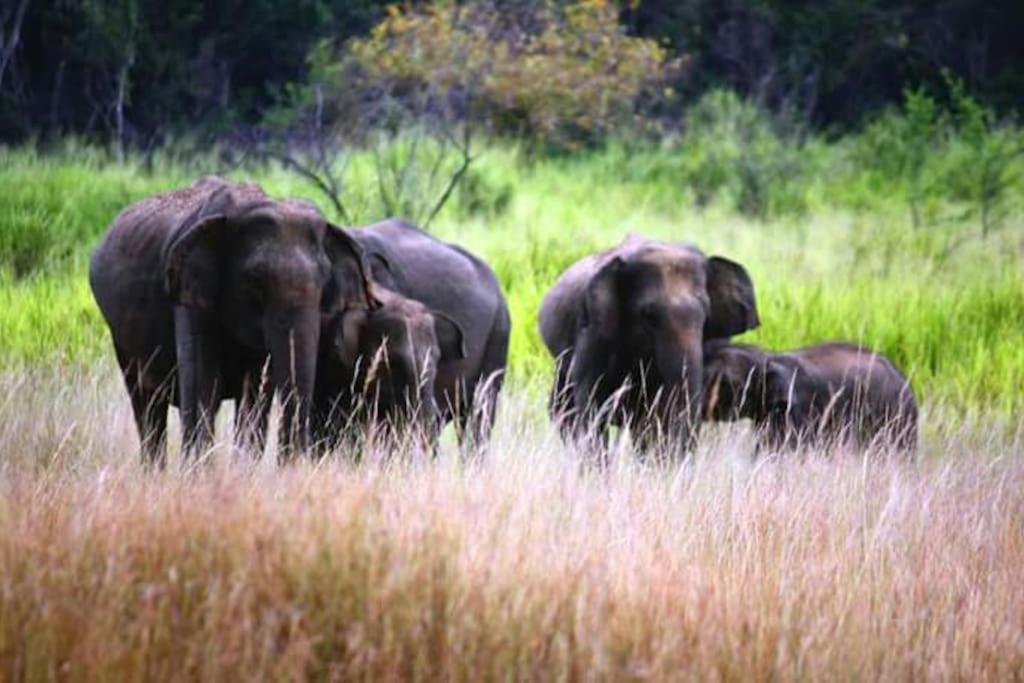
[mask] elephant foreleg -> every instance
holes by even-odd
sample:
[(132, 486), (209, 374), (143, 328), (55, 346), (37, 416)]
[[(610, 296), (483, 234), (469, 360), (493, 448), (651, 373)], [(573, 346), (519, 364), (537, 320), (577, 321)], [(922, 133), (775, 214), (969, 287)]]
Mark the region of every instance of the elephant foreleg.
[(115, 349), (129, 396), (139, 437), (143, 464), (163, 468), (166, 463), (166, 445), (167, 415), (170, 403), (171, 388), (169, 378), (165, 381), (148, 373), (146, 367), (125, 356), (120, 347)]

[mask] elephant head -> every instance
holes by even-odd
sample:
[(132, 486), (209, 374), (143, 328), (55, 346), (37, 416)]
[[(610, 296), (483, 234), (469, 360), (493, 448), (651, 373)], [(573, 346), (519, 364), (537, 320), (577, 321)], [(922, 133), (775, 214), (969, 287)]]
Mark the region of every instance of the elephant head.
[(659, 242), (634, 237), (610, 252), (596, 266), (583, 291), (570, 373), (574, 404), (599, 417), (603, 409), (610, 422), (630, 425), (643, 444), (664, 437), (688, 450), (698, 431), (702, 398), (703, 342), (736, 334), (759, 325), (753, 285), (743, 266), (718, 256), (708, 257), (690, 245)]
[(806, 423), (810, 417), (809, 410), (813, 404), (815, 388), (807, 373), (799, 371), (795, 363), (786, 361), (784, 356), (767, 353), (758, 347), (747, 345), (733, 345), (723, 342), (712, 342), (705, 346), (705, 378), (704, 415), (707, 420), (730, 421), (749, 419), (781, 435)]
[(444, 314), (430, 309), (418, 302), (376, 285), (372, 293), (381, 304), (373, 309), (360, 310), (345, 317), (338, 328), (334, 348), (335, 357), (344, 366), (352, 369), (354, 380), (352, 384), (372, 416), (384, 420), (390, 428), (416, 423), (428, 438), (435, 438), (442, 423), (440, 411), (435, 396), (435, 381), (439, 363), (465, 358), (466, 354), (463, 333), (459, 324)]
[[(247, 349), (255, 357), (269, 357), (271, 385), (283, 403), (282, 453), (286, 455), (309, 445), (309, 408), (313, 391), (321, 321), (324, 316), (349, 315), (376, 307), (361, 247), (342, 229), (327, 222), (314, 206), (305, 202), (270, 200), (256, 185), (227, 183), (218, 179), (203, 179), (193, 189), (210, 191), (207, 201), (186, 220), (164, 249), (166, 291), (173, 303), (189, 308), (206, 321), (204, 335), (212, 325), (237, 348)], [(183, 366), (178, 372), (185, 378), (192, 369)], [(179, 353), (179, 365), (191, 363)]]

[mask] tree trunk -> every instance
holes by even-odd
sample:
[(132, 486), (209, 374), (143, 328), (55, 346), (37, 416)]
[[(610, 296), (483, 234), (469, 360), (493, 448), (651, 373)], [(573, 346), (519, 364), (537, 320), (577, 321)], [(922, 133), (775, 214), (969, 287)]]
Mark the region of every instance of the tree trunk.
[(49, 115), (49, 123), (51, 132), (59, 130), (59, 114), (60, 98), (63, 88), (66, 65), (66, 60), (61, 60), (58, 66), (53, 89), (50, 100)]
[(20, 30), (28, 4), (28, 0), (21, 0), (13, 16), (13, 22), (8, 30), (0, 26), (0, 92), (3, 92), (3, 84), (6, 71), (13, 58), (14, 53), (19, 43), (20, 37)]
[(130, 58), (121, 64), (117, 80), (117, 92), (115, 104), (115, 118), (117, 153), (117, 159), (119, 164), (123, 164), (125, 160), (124, 129), (124, 104), (126, 96), (128, 75), (130, 66), (132, 59)]

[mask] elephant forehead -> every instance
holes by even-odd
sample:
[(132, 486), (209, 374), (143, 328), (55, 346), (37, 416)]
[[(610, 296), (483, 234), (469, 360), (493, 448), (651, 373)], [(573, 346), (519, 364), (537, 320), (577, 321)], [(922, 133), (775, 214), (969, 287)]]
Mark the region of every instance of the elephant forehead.
[(705, 284), (704, 264), (701, 256), (677, 250), (658, 249), (660, 250), (648, 250), (637, 255), (635, 263), (640, 271), (649, 274), (663, 287), (666, 292), (679, 292), (690, 291)]
[(245, 270), (253, 277), (267, 284), (279, 293), (300, 296), (312, 295), (322, 284), (323, 269), (313, 254), (308, 253), (305, 249), (277, 246), (261, 249), (246, 263)]
[(276, 203), (264, 203), (244, 211), (234, 219), (239, 229), (237, 235), (243, 239), (260, 240), (282, 247), (297, 245), (309, 246), (317, 243), (322, 236), (324, 228), (324, 219), (316, 213), (298, 206)]

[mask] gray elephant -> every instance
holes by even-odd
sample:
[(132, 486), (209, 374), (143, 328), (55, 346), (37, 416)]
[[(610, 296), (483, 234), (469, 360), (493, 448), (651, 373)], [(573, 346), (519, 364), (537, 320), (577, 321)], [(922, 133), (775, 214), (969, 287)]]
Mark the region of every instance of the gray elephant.
[(376, 306), (370, 295), (369, 273), (358, 244), (343, 230), (327, 222), (313, 205), (298, 200), (274, 201), (255, 184), (238, 184), (207, 176), (191, 186), (136, 202), (119, 214), (91, 258), (90, 281), (95, 298), (110, 329), (143, 446), (143, 459), (163, 465), (168, 405), (180, 408), (185, 453), (205, 448), (212, 440), (215, 416), (221, 399), (237, 399), (236, 425), (242, 439), (262, 451), (273, 390), (283, 402), (282, 460), (309, 445), (309, 412), (312, 401), (322, 318), (333, 319)]
[(441, 426), (454, 419), (462, 443), (481, 444), (489, 437), (506, 366), (511, 325), (507, 304), (495, 274), (482, 260), (458, 246), (439, 241), (413, 225), (395, 218), (349, 231), (370, 262), (375, 296), (384, 302), (379, 309), (341, 320), (324, 338), (315, 401), (316, 425), (329, 441), (334, 426), (350, 418), (354, 406), (369, 399), (369, 406), (381, 417), (400, 419), (415, 412), (428, 433), (436, 433)]
[(556, 375), (549, 408), (564, 437), (577, 440), (592, 428), (592, 434), (602, 438), (610, 425), (628, 426), (644, 451), (666, 441), (685, 452), (692, 446), (700, 425), (704, 341), (738, 334), (759, 324), (753, 284), (743, 266), (720, 257), (708, 257), (693, 245), (652, 240), (632, 234), (617, 246), (572, 264), (543, 298), (539, 318), (541, 336), (556, 361)]
[(918, 410), (916, 400), (907, 379), (888, 358), (862, 346), (840, 342), (825, 343), (786, 353), (767, 352), (758, 347), (718, 341), (705, 346), (705, 418), (712, 420), (752, 419), (761, 432), (762, 445), (771, 448), (792, 448), (799, 444), (850, 443), (863, 447), (872, 444), (890, 446), (910, 452), (916, 447)]

